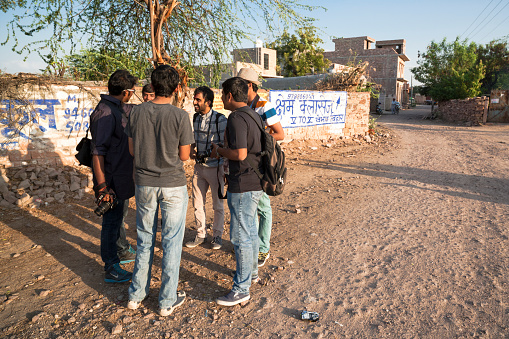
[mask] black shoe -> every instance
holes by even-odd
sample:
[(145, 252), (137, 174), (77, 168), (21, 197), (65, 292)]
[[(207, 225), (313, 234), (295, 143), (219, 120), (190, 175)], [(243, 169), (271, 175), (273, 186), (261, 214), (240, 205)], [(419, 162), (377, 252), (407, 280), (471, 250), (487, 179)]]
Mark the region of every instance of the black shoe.
[(120, 264), (126, 264), (134, 261), (136, 257), (136, 251), (130, 246), (129, 245), (129, 249), (121, 253), (118, 253), (118, 256), (120, 260)]
[(222, 246), (222, 238), (219, 236), (215, 236), (211, 242), (211, 249), (217, 250), (221, 248)]
[(118, 263), (112, 266), (106, 271), (105, 276), (105, 282), (112, 283), (119, 283), (128, 282), (132, 277), (132, 273), (122, 269)]

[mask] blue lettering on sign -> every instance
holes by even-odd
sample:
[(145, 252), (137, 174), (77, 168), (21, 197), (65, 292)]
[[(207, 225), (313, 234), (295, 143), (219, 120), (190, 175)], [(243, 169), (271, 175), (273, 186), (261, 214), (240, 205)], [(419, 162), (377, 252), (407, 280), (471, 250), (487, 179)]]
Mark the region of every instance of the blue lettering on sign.
[[(40, 120), (45, 120), (48, 124), (48, 128), (56, 130), (55, 109), (55, 105), (60, 105), (60, 101), (56, 99), (37, 99), (35, 100), (28, 100), (24, 102), (17, 100), (4, 100), (0, 101), (0, 105), (5, 105), (5, 109), (0, 109), (1, 110), (7, 113), (4, 119), (0, 119), (0, 135), (1, 135), (7, 138), (21, 137), (28, 140), (32, 139), (21, 131), (24, 127), (31, 123), (43, 132), (47, 131), (46, 127), (42, 126)], [(21, 115), (21, 118), (16, 121), (9, 119), (9, 111), (16, 115)], [(26, 107), (27, 105), (40, 106), (45, 106), (45, 108), (40, 108), (36, 107), (33, 111), (27, 112)], [(18, 107), (21, 105), (26, 106), (22, 108)]]
[(19, 146), (19, 142), (15, 141), (10, 142), (0, 143), (0, 149), (4, 150), (13, 149), (17, 148)]
[(346, 119), (347, 93), (338, 91), (328, 91), (324, 92), (318, 91), (284, 91), (276, 90), (270, 92), (270, 100), (274, 103), (277, 114), (280, 118), (282, 127), (292, 127), (290, 128), (330, 124), (336, 124), (340, 125), (344, 124)]
[(76, 96), (77, 95), (68, 95), (67, 102), (72, 102), (70, 101), (75, 102), (77, 101)]

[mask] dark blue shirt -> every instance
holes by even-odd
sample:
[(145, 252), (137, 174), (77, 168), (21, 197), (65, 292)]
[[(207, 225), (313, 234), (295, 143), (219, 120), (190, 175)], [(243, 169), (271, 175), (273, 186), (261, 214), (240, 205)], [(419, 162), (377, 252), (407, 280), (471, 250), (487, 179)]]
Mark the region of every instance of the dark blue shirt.
[[(128, 138), (124, 131), (128, 117), (133, 105), (125, 104), (118, 100), (108, 95), (101, 95), (101, 100), (90, 117), (90, 129), (92, 140), (92, 155), (104, 155), (104, 168), (106, 181), (108, 185), (116, 194), (119, 199), (128, 199), (134, 195), (133, 166), (133, 157), (129, 154)], [(98, 184), (94, 174), (94, 185)]]

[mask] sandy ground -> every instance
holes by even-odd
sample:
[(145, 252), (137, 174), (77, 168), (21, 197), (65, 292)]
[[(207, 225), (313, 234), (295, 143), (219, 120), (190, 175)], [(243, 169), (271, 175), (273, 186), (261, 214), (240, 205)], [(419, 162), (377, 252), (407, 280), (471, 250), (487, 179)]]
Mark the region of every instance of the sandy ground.
[[(420, 119), (430, 108), (424, 106), (394, 115), (383, 115), (378, 118), (380, 136), (371, 143), (341, 140), (294, 142), (284, 145), (287, 155), (290, 181), (283, 195), (272, 199), (274, 220), (271, 257), (260, 271), (262, 282), (251, 288), (252, 299), (246, 306), (218, 307), (213, 300), (229, 291), (234, 263), (228, 231), (224, 233), (225, 245), (219, 252), (204, 246), (183, 251), (179, 286), (188, 294), (187, 302), (169, 318), (159, 318), (157, 311), (161, 251), (157, 251), (150, 297), (138, 311), (125, 309), (128, 284), (113, 285), (104, 283), (99, 250), (100, 219), (93, 214), (92, 197), (36, 210), (0, 211), (0, 338), (111, 338), (134, 337), (191, 338), (219, 337), (306, 338), (454, 338), (458, 337), (509, 338), (509, 208), (509, 125), (464, 126)], [(300, 320), (299, 313), (305, 309), (318, 312), (321, 320), (313, 323)], [(134, 213), (130, 210), (128, 236), (134, 244), (136, 236)], [(192, 212), (189, 208), (185, 242), (194, 237)]]

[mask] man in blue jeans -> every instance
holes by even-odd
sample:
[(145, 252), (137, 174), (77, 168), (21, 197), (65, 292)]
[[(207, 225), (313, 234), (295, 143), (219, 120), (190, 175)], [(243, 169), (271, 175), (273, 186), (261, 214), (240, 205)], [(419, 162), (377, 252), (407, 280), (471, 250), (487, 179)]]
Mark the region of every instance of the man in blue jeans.
[(126, 104), (132, 97), (137, 79), (125, 70), (117, 70), (110, 77), (108, 83), (108, 95), (101, 94), (101, 99), (90, 118), (90, 128), (92, 139), (92, 165), (94, 185), (96, 197), (103, 197), (102, 202), (117, 202), (116, 206), (109, 209), (103, 214), (101, 233), (101, 257), (104, 263), (105, 275), (105, 281), (113, 283), (130, 281), (132, 274), (122, 269), (119, 264), (132, 262), (135, 257), (135, 252), (126, 239), (124, 222), (127, 212), (129, 198), (134, 195), (132, 157), (129, 152), (127, 136), (124, 131), (132, 105)]
[(134, 157), (136, 190), (135, 194), (137, 214), (137, 252), (132, 282), (129, 288), (128, 309), (137, 309), (149, 293), (152, 266), (157, 228), (157, 214), (160, 205), (162, 218), (161, 231), (161, 241), (163, 250), (161, 284), (159, 296), (160, 316), (168, 316), (185, 301), (185, 293), (177, 291), (188, 198), (183, 161), (189, 159), (191, 146), (195, 142), (188, 113), (172, 104), (174, 95), (179, 85), (179, 74), (173, 67), (166, 65), (158, 66), (152, 73), (151, 81), (155, 94), (155, 98), (133, 108), (126, 131), (129, 138), (129, 150)]
[(263, 192), (259, 178), (245, 158), (250, 157), (258, 168), (263, 171), (260, 167), (261, 133), (256, 123), (255, 119), (262, 123), (260, 116), (247, 105), (248, 99), (248, 85), (246, 81), (238, 77), (227, 79), (222, 85), (222, 99), (225, 109), (230, 110), (226, 130), (225, 147), (212, 143), (213, 147), (211, 157), (223, 157), (229, 159), (229, 165), (227, 201), (230, 211), (230, 236), (236, 255), (236, 272), (233, 279), (233, 287), (228, 294), (215, 300), (219, 305), (232, 306), (250, 300), (249, 290), (252, 282), (258, 280), (258, 257), (259, 245), (256, 221), (258, 202)]

